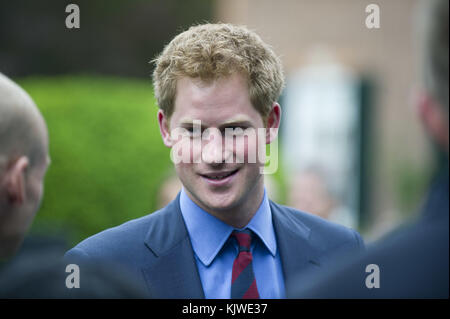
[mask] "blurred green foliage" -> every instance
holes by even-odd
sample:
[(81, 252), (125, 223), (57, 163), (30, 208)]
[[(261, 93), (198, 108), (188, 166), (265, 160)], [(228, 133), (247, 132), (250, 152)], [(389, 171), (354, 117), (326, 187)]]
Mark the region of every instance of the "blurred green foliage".
[(162, 143), (156, 118), (157, 109), (153, 95), (151, 81), (117, 78), (107, 78), (87, 76), (66, 76), (62, 77), (34, 77), (19, 79), (19, 83), (33, 98), (46, 120), (49, 131), (51, 164), (46, 176), (44, 198), (31, 231), (35, 233), (59, 230), (55, 233), (64, 233), (70, 243), (74, 244), (91, 235), (110, 227), (118, 225), (128, 220), (148, 214), (155, 210), (158, 188), (171, 164), (168, 150)]

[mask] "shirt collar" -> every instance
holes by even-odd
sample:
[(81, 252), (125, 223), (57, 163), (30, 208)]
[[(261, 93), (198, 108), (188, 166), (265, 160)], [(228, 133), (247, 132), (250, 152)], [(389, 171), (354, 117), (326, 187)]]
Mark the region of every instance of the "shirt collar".
[[(234, 229), (233, 227), (223, 222), (205, 211), (192, 201), (186, 193), (183, 187), (180, 196), (180, 208), (190, 237), (194, 252), (200, 260), (205, 266), (209, 266), (225, 243)], [(251, 220), (245, 228), (251, 229), (261, 240), (272, 255), (275, 256), (276, 252), (276, 242), (269, 201), (264, 190), (264, 197), (257, 211)]]

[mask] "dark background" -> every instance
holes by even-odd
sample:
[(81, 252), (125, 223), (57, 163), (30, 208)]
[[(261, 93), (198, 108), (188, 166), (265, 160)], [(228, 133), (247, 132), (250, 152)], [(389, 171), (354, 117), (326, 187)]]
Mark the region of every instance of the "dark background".
[[(160, 52), (166, 42), (178, 33), (195, 23), (200, 23), (211, 19), (213, 2), (204, 0), (133, 0), (129, 1), (115, 0), (101, 0), (53, 1), (49, 0), (37, 1), (28, 0), (6, 1), (1, 0), (0, 5), (0, 70), (11, 77), (35, 74), (53, 75), (71, 73), (83, 73), (139, 77), (149, 77), (153, 68), (148, 62)], [(66, 14), (65, 9), (70, 2), (79, 5), (81, 29), (67, 29), (65, 25)]]

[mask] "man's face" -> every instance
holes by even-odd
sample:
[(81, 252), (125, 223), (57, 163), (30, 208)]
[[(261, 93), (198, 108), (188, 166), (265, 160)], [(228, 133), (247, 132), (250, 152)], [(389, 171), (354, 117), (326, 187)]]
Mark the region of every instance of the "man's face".
[[(265, 147), (265, 138), (253, 138), (242, 136), (234, 137), (233, 143), (225, 143), (225, 130), (238, 128), (255, 130), (264, 128), (262, 116), (251, 104), (247, 84), (243, 76), (235, 74), (228, 77), (206, 83), (199, 80), (186, 77), (179, 79), (177, 83), (177, 92), (174, 111), (169, 119), (165, 118), (161, 111), (159, 115), (160, 125), (164, 126), (165, 119), (168, 131), (178, 128), (184, 128), (192, 132), (194, 120), (201, 121), (201, 132), (220, 132), (221, 135), (214, 134), (209, 136), (202, 134), (206, 139), (196, 136), (191, 136), (187, 139), (164, 139), (167, 146), (173, 147), (176, 142), (182, 148), (191, 150), (189, 163), (182, 162), (175, 165), (177, 174), (190, 197), (201, 207), (210, 212), (227, 211), (240, 204), (253, 200), (260, 200), (255, 194), (263, 190), (263, 180), (259, 170), (263, 166), (258, 159), (249, 162), (249, 152), (253, 152)], [(195, 147), (193, 142), (196, 138), (201, 144), (201, 148)]]
[(29, 229), (38, 210), (43, 196), (43, 189), (44, 179), (50, 160), (48, 153), (48, 139), (47, 130), (43, 122), (36, 132), (37, 139), (41, 145), (42, 153), (34, 164), (29, 163), (21, 172), (21, 180), (23, 177), (23, 200), (19, 203), (10, 203), (6, 206), (2, 206), (4, 210), (0, 216), (0, 258), (7, 257), (12, 254), (18, 249), (24, 238), (28, 229)]
[(40, 154), (34, 165), (29, 167), (26, 178), (26, 195), (23, 211), (23, 231), (25, 232), (31, 224), (40, 206), (44, 191), (44, 178), (48, 168), (50, 161), (48, 142), (48, 131), (44, 120), (41, 117), (37, 122), (36, 134), (37, 138), (36, 142), (40, 144)]

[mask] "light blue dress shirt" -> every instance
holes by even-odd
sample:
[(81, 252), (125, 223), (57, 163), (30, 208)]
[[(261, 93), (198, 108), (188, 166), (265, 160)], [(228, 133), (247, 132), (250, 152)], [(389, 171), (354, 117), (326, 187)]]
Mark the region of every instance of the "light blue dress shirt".
[[(225, 223), (203, 210), (190, 199), (183, 188), (180, 197), (180, 207), (190, 238), (193, 248), (197, 266), (206, 299), (229, 299), (231, 294), (231, 283), (233, 262), (238, 253), (237, 241), (229, 240), (230, 235), (235, 228)], [(285, 298), (285, 288), (281, 262), (272, 221), (272, 214), (265, 190), (264, 197), (256, 213), (246, 227), (254, 232), (259, 237), (252, 240), (251, 249), (253, 256), (253, 264), (256, 281), (260, 297), (267, 299)]]

